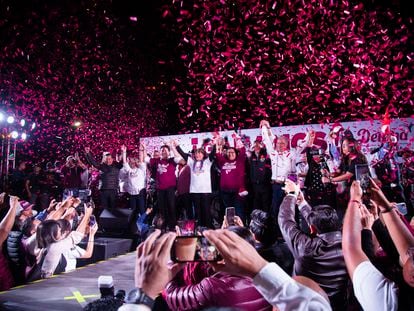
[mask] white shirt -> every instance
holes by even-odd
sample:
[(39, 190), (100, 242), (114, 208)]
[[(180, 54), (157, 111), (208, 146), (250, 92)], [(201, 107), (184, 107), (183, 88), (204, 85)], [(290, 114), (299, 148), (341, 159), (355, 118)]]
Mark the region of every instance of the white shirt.
[(72, 271), (76, 269), (77, 262), (77, 258), (80, 258), (85, 254), (86, 250), (76, 245), (71, 249), (70, 250), (66, 250), (63, 254), (65, 257), (67, 264), (65, 269), (65, 273), (66, 272)]
[(142, 189), (146, 188), (146, 164), (144, 163), (139, 163), (137, 167), (132, 169), (128, 163), (124, 163), (123, 165), (123, 169), (126, 175), (125, 182), (125, 190), (131, 195), (138, 195)]
[(57, 242), (50, 244), (47, 248), (47, 252), (41, 269), (42, 273), (48, 276), (53, 275), (54, 272), (59, 263), (62, 254), (66, 251), (72, 248), (81, 241), (83, 237), (83, 233), (78, 232), (73, 230), (69, 235), (69, 236)]
[(212, 162), (208, 157), (203, 161), (194, 161), (194, 159), (189, 156), (187, 163), (190, 168), (191, 172), (190, 183), (190, 193), (212, 193), (211, 178), (211, 170)]
[(364, 311), (389, 311), (398, 310), (398, 297), (397, 295), (398, 289), (395, 283), (385, 278), (383, 274), (378, 271), (370, 261), (362, 261), (356, 268), (353, 275), (353, 283), (354, 293), (358, 301), (361, 305)]
[(267, 127), (263, 126), (262, 129), (262, 133), (263, 141), (265, 144), (267, 152), (271, 160), (272, 174), (271, 179), (278, 182), (284, 182), (287, 177), (289, 173), (292, 173), (296, 171), (295, 165), (298, 152), (288, 150), (281, 152), (276, 151), (273, 146), (274, 135), (269, 136)]
[(253, 283), (255, 287), (270, 304), (277, 307), (280, 311), (289, 310), (301, 311), (326, 310), (332, 310), (329, 302), (323, 297), (316, 292), (294, 280), (275, 263), (268, 263), (253, 279)]

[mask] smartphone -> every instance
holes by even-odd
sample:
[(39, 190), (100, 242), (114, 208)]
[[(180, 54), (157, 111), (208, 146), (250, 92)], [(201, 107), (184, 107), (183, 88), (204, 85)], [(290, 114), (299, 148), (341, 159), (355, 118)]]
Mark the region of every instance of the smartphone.
[(96, 217), (93, 215), (91, 215), (89, 219), (89, 226), (92, 227), (96, 224)]
[(225, 211), (225, 215), (227, 223), (230, 226), (234, 226), (235, 224), (235, 207), (227, 207)]
[(396, 205), (398, 210), (402, 215), (406, 215), (407, 213), (407, 208), (406, 203), (402, 202), (403, 203), (397, 203)]
[(175, 262), (214, 262), (218, 261), (222, 259), (218, 251), (215, 246), (210, 243), (205, 237), (201, 236), (177, 236), (173, 244), (171, 251), (171, 259)]
[(360, 184), (363, 191), (365, 193), (369, 187), (370, 183), (370, 173), (368, 164), (356, 164), (355, 167), (355, 176), (356, 180), (360, 181)]
[(291, 173), (287, 175), (287, 179), (291, 180), (292, 182), (297, 183), (298, 179), (298, 175), (295, 173)]

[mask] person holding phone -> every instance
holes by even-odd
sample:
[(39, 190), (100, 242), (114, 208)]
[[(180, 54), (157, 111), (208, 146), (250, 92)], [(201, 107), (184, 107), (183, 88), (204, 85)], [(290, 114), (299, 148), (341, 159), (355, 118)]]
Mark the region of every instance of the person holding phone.
[[(194, 263), (189, 262), (183, 268), (183, 273), (178, 273), (165, 287), (163, 294), (164, 298), (171, 310), (195, 310), (211, 307), (232, 307), (238, 309), (255, 311), (266, 310), (272, 310), (271, 306), (254, 287), (251, 278), (233, 275), (223, 272), (215, 273), (213, 269), (203, 269), (205, 275), (194, 275), (194, 271), (201, 272)], [(199, 237), (200, 243), (212, 248), (207, 255), (201, 256), (197, 256), (197, 260), (202, 264), (209, 263), (213, 266), (217, 263), (219, 257), (213, 258), (217, 251), (216, 246), (209, 243), (204, 237)], [(252, 247), (254, 243), (254, 239), (252, 234), (249, 229), (237, 226), (227, 228), (240, 237)], [(183, 237), (178, 241), (187, 240), (192, 237)], [(186, 275), (186, 279), (184, 281), (184, 275)]]
[[(65, 272), (67, 272), (75, 270), (77, 265), (77, 259), (87, 259), (92, 257), (94, 249), (94, 245), (95, 235), (98, 229), (98, 225), (96, 219), (94, 215), (90, 215), (88, 224), (86, 228), (86, 234), (88, 239), (87, 240), (86, 249), (82, 248), (78, 245), (74, 245), (71, 249), (64, 251), (63, 255), (66, 259), (66, 263)], [(62, 230), (68, 234), (70, 233), (71, 229), (70, 225), (61, 224)], [(57, 221), (61, 222), (65, 220), (62, 219)]]
[(345, 136), (341, 146), (341, 163), (339, 167), (339, 171), (331, 173), (326, 170), (321, 171), (323, 175), (322, 182), (326, 184), (329, 183), (336, 185), (339, 183), (344, 182), (345, 184), (345, 189), (340, 193), (337, 192), (336, 199), (337, 197), (336, 208), (337, 212), (340, 219), (342, 222), (349, 199), (349, 192), (350, 186), (355, 179), (355, 166), (358, 164), (368, 164), (367, 160), (364, 154), (360, 150), (359, 144), (356, 139), (351, 136)]
[(82, 187), (82, 181), (81, 177), (83, 173), (87, 170), (87, 166), (80, 160), (78, 153), (75, 153), (75, 157), (71, 155), (66, 158), (66, 162), (60, 169), (61, 174), (63, 177), (63, 188), (64, 186), (63, 195), (63, 200), (70, 196), (79, 197), (79, 191)]

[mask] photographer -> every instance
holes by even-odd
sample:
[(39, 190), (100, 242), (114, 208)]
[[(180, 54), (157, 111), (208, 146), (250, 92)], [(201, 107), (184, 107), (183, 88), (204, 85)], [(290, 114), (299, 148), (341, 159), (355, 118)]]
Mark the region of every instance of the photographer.
[(63, 188), (64, 186), (63, 197), (64, 199), (69, 196), (79, 197), (79, 190), (82, 186), (82, 181), (81, 177), (83, 173), (87, 168), (85, 164), (80, 161), (78, 153), (75, 153), (75, 156), (68, 156), (66, 159), (66, 163), (62, 166), (61, 170), (61, 174), (63, 177)]

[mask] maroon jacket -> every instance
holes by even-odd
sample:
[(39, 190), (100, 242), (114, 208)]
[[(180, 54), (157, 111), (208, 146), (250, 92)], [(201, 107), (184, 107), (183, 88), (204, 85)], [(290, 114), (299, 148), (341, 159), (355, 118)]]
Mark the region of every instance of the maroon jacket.
[(165, 288), (163, 295), (170, 309), (175, 311), (194, 310), (198, 310), (210, 307), (230, 307), (237, 308), (241, 310), (252, 311), (272, 310), (272, 306), (267, 302), (255, 288), (250, 278), (235, 276), (220, 272), (204, 278), (198, 284), (188, 285), (183, 284), (183, 280), (178, 277), (174, 278)]

